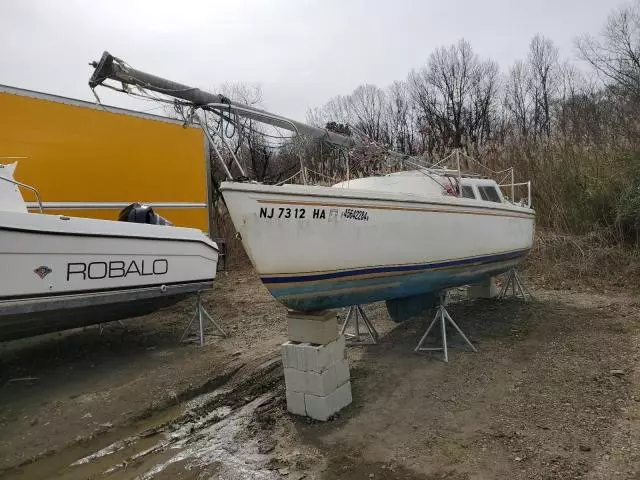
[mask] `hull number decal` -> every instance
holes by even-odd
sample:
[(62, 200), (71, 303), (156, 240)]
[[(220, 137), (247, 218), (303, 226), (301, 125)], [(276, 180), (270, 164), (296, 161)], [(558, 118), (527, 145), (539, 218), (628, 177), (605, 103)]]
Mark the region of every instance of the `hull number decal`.
[(270, 219), (274, 218), (295, 219), (303, 219), (307, 218), (307, 212), (305, 208), (292, 208), (286, 207), (274, 208), (270, 208), (260, 207), (259, 218), (265, 218)]
[(336, 221), (339, 217), (346, 220), (369, 221), (367, 210), (346, 208), (339, 215), (339, 210), (335, 208), (330, 209), (318, 208), (313, 208), (269, 207), (260, 207), (258, 217), (262, 219), (298, 219), (323, 220)]
[(367, 210), (356, 209), (346, 208), (342, 215), (343, 218), (348, 219), (364, 221), (368, 221), (369, 219)]
[(85, 280), (93, 280), (109, 278), (125, 278), (129, 276), (140, 276), (138, 277), (157, 275), (163, 275), (168, 273), (168, 261), (165, 259), (157, 259), (152, 262), (143, 260), (139, 261), (134, 260), (130, 262), (121, 261), (95, 262), (88, 263), (80, 262), (67, 264), (67, 282), (72, 279)]

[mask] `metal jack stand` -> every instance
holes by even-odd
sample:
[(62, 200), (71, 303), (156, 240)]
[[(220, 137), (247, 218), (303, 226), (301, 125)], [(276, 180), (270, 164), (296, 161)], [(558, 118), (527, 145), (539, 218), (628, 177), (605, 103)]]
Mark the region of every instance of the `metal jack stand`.
[[(362, 316), (362, 321), (368, 331), (370, 337), (373, 344), (377, 344), (379, 336), (377, 331), (371, 322), (368, 318), (360, 305), (354, 305), (349, 307), (347, 315), (341, 329), (340, 334), (345, 336), (348, 341), (353, 344), (362, 344), (366, 343), (360, 336), (360, 329), (359, 316)], [(354, 333), (344, 333), (352, 320), (355, 322), (355, 326)]]
[(226, 338), (227, 334), (223, 329), (209, 314), (202, 304), (201, 295), (199, 291), (196, 296), (196, 310), (189, 323), (182, 334), (180, 341), (182, 342), (190, 331), (195, 320), (198, 319), (199, 328), (198, 332), (200, 345), (203, 346), (205, 342), (204, 335), (205, 335), (204, 328), (205, 327), (204, 320), (204, 316), (208, 319), (218, 331), (221, 336)]
[[(415, 353), (426, 351), (443, 351), (443, 360), (448, 363), (448, 356), (447, 335), (446, 328), (447, 322), (451, 324), (474, 352), (478, 351), (450, 316), (446, 308), (447, 296), (447, 291), (445, 291), (440, 293), (440, 302), (435, 317), (422, 337), (414, 350)], [(437, 322), (439, 322), (441, 331), (442, 341), (442, 347), (436, 347), (428, 348), (422, 346), (431, 330)]]
[(509, 291), (511, 288), (511, 297), (516, 298), (521, 297), (524, 301), (533, 300), (534, 297), (522, 281), (516, 269), (512, 268), (506, 273), (506, 280), (498, 296), (501, 299), (509, 295)]
[[(105, 328), (105, 324), (103, 323), (99, 323), (99, 335), (101, 336)], [(117, 320), (121, 327), (125, 328), (125, 325), (122, 320)]]

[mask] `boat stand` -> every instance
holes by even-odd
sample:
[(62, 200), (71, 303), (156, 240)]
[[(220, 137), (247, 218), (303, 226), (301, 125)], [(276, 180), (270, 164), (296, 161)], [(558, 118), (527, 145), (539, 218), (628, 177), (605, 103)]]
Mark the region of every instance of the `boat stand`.
[[(446, 330), (447, 323), (451, 324), (475, 353), (477, 350), (448, 313), (446, 307), (448, 292), (444, 291), (440, 293), (440, 302), (435, 317), (422, 337), (414, 350), (417, 353), (427, 351), (443, 351), (443, 360), (448, 363), (447, 329)], [(423, 344), (436, 323), (439, 323), (442, 337), (442, 347), (422, 347)]]
[(196, 310), (189, 323), (182, 334), (180, 341), (184, 341), (186, 336), (191, 332), (192, 326), (197, 317), (198, 321), (198, 334), (200, 346), (203, 346), (205, 342), (205, 316), (217, 331), (218, 335), (226, 338), (227, 335), (223, 328), (214, 320), (203, 306), (200, 291), (196, 295)]
[[(520, 276), (515, 268), (511, 268), (506, 274), (506, 280), (498, 296), (499, 300), (500, 299), (510, 296), (514, 298), (522, 298), (524, 301), (535, 300), (532, 294), (523, 282)], [(511, 294), (508, 293), (511, 289)]]
[[(368, 333), (360, 331), (360, 324), (359, 317), (362, 316), (362, 322), (365, 326), (371, 339), (371, 343), (376, 344), (378, 343), (379, 336), (377, 331), (369, 319), (360, 305), (354, 305), (349, 307), (347, 315), (341, 329), (340, 334), (345, 336), (347, 341), (351, 344), (363, 344), (370, 343), (361, 338), (361, 333)], [(353, 320), (354, 324), (354, 333), (345, 333), (349, 325)]]
[[(101, 336), (105, 328), (105, 325), (107, 325), (103, 323), (99, 323), (99, 335)], [(123, 321), (121, 320), (117, 320), (121, 327), (125, 328), (125, 325)], [(109, 323), (111, 323), (110, 321)]]

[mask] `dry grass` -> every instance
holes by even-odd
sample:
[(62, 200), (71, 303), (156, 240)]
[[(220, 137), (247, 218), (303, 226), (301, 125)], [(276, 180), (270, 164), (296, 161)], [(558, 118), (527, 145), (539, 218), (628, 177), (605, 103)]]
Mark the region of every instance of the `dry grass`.
[(533, 281), (547, 288), (573, 288), (577, 286), (588, 286), (600, 289), (615, 287), (636, 290), (640, 282), (640, 250), (636, 248), (612, 243), (608, 235), (602, 232), (594, 232), (583, 235), (559, 234), (549, 230), (542, 230), (537, 233), (533, 249), (527, 261), (526, 270)]
[(576, 145), (557, 138), (545, 143), (541, 141), (529, 142), (523, 140), (483, 150), (478, 157), (480, 161), (496, 171), (514, 166), (516, 174), (516, 181), (532, 180), (533, 205), (536, 210), (538, 226), (565, 233), (587, 234), (595, 230), (608, 229), (616, 242), (625, 240), (621, 232), (618, 214), (631, 177), (633, 159), (627, 151), (609, 146)]

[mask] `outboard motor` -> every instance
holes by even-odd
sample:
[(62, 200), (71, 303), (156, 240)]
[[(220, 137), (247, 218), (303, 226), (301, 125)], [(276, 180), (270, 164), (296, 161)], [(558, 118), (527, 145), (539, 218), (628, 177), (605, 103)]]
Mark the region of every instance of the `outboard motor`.
[(153, 211), (152, 207), (138, 203), (133, 203), (122, 210), (119, 215), (118, 220), (121, 221), (136, 223), (141, 223), (159, 225), (167, 225), (171, 227), (172, 223)]

